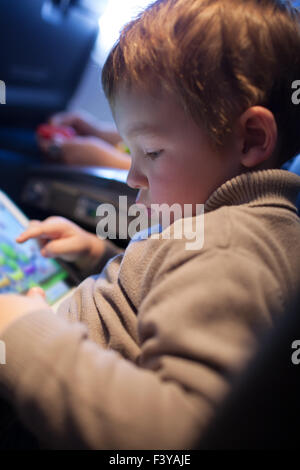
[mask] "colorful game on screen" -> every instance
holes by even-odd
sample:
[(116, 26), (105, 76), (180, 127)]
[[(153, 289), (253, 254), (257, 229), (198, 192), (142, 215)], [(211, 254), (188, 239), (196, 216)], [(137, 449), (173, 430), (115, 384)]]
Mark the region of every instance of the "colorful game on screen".
[(19, 234), (23, 232), (24, 228), (0, 201), (0, 293), (24, 293), (30, 288), (34, 286), (40, 286), (45, 290), (47, 299), (49, 303), (53, 303), (68, 291), (68, 286), (63, 280), (68, 276), (67, 272), (63, 270), (59, 264), (52, 260), (42, 257), (38, 244), (35, 240), (29, 240), (19, 245), (15, 240)]

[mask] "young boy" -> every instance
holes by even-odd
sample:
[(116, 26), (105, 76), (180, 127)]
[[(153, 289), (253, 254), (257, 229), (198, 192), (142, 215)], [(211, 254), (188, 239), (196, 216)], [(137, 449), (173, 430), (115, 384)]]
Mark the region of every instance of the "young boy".
[(34, 237), (49, 237), (43, 253), (49, 256), (59, 255), (91, 265), (91, 272), (97, 272), (97, 264), (113, 255), (99, 275), (89, 277), (79, 285), (73, 297), (62, 305), (56, 317), (38, 292), (31, 291), (28, 296), (1, 296), (0, 338), (6, 343), (7, 363), (0, 368), (0, 393), (12, 405), (25, 424), (44, 446), (51, 448), (142, 449), (189, 449), (199, 439), (221, 402), (230, 390), (230, 377), (238, 372), (255, 352), (260, 335), (299, 301), (300, 269), (300, 225), (294, 201), (300, 188), (300, 177), (279, 168), (282, 164), (300, 151), (299, 131), (300, 107), (292, 103), (292, 83), (300, 77), (300, 15), (288, 3), (277, 0), (159, 0), (125, 27), (103, 69), (103, 85), (111, 105), (119, 132), (131, 151), (132, 162), (127, 184), (139, 189), (138, 201), (149, 207), (153, 204), (204, 204), (204, 246), (200, 249), (186, 250), (186, 236), (181, 239), (149, 239), (131, 242), (124, 253), (66, 221), (56, 218), (33, 224), (18, 241)]

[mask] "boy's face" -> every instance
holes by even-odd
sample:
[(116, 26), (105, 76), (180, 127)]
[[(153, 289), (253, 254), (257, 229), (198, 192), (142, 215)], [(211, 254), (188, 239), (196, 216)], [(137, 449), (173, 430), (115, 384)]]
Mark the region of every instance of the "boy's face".
[(127, 180), (128, 185), (139, 190), (137, 202), (147, 205), (166, 203), (170, 205), (177, 203), (183, 208), (183, 204), (193, 204), (193, 215), (197, 204), (205, 203), (209, 196), (217, 187), (228, 179), (240, 173), (240, 165), (232, 147), (220, 154), (216, 153), (211, 147), (205, 133), (184, 111), (177, 101), (165, 92), (161, 92), (160, 96), (154, 97), (141, 91), (130, 91), (120, 90), (116, 98), (114, 109), (114, 117), (120, 134), (130, 149), (132, 161)]

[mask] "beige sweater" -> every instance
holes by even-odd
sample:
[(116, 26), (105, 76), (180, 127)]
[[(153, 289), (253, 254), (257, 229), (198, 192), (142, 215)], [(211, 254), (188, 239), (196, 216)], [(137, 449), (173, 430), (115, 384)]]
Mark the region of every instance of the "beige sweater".
[(283, 170), (266, 170), (241, 175), (225, 183), (212, 194), (205, 205), (205, 241), (202, 250), (185, 250), (186, 240), (149, 239), (130, 243), (125, 252), (113, 257), (98, 276), (89, 277), (79, 285), (73, 297), (62, 304), (58, 317), (44, 310), (28, 313), (6, 329), (1, 338), (6, 342), (8, 364), (0, 366), (0, 395), (13, 404), (25, 424), (44, 445), (50, 448), (137, 449), (188, 449), (192, 447), (212, 418), (218, 405), (230, 390), (230, 376), (236, 374), (254, 353), (261, 333), (272, 326), (275, 319), (285, 314), (289, 304), (300, 301), (300, 220), (293, 202), (300, 187), (300, 177)]

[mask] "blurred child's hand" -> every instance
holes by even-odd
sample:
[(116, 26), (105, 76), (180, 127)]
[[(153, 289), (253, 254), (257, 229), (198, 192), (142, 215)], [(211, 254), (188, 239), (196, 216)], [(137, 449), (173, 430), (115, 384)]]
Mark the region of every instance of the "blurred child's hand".
[(75, 130), (78, 135), (83, 136), (98, 136), (101, 127), (100, 123), (87, 112), (61, 112), (52, 116), (49, 120), (49, 124), (57, 126), (70, 126)]
[(55, 216), (47, 218), (43, 221), (31, 221), (28, 227), (16, 240), (18, 243), (22, 243), (32, 238), (38, 239), (41, 249), (41, 254), (46, 257), (57, 257), (70, 262), (79, 261), (82, 257), (91, 259), (91, 262), (101, 257), (105, 246), (105, 241), (86, 231), (74, 223), (67, 219), (62, 217)]
[(49, 309), (50, 313), (53, 311), (45, 299), (45, 295), (44, 291), (40, 288), (33, 287), (35, 288), (30, 289), (26, 295), (4, 294), (0, 294), (0, 309), (1, 313), (0, 318), (0, 335), (6, 327), (11, 323), (16, 320), (23, 315), (32, 311)]
[(109, 122), (105, 122), (97, 120), (94, 116), (85, 111), (81, 111), (79, 112), (61, 112), (54, 115), (49, 119), (48, 124), (56, 126), (68, 126), (74, 129), (78, 136), (93, 136), (103, 140), (108, 143), (114, 146), (122, 140), (117, 130), (115, 125)]
[(131, 157), (103, 140), (95, 137), (84, 137), (74, 136), (76, 137), (66, 138), (60, 137), (52, 140), (44, 139), (39, 137), (38, 142), (41, 148), (45, 153), (47, 159), (51, 161), (63, 163), (70, 165), (91, 166), (105, 166), (129, 170), (131, 162)]

